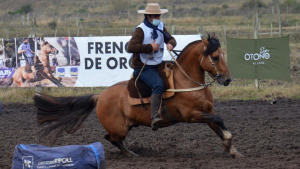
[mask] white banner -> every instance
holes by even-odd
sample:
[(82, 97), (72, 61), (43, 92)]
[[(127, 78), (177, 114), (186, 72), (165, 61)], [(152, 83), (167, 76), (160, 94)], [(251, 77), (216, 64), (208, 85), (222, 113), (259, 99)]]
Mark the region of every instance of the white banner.
[[(107, 37), (74, 37), (75, 41), (77, 45), (80, 57), (80, 66), (78, 66), (78, 77), (76, 82), (74, 86), (79, 87), (110, 86), (120, 81), (129, 80), (133, 70), (129, 65), (131, 54), (126, 52), (126, 49), (131, 36), (111, 36)], [(181, 50), (189, 43), (197, 40), (201, 40), (200, 35), (173, 35), (177, 42), (177, 47), (173, 50)], [(167, 50), (164, 50), (164, 60), (170, 60), (171, 58)], [(60, 71), (57, 70), (58, 75)], [(58, 70), (61, 67), (57, 67)]]

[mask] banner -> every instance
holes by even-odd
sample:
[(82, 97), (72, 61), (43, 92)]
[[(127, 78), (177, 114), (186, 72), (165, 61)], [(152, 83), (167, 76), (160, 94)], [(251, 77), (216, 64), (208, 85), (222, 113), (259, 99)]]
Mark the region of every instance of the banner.
[(270, 79), (287, 80), (291, 80), (290, 71), (290, 59), (289, 40), (289, 36), (277, 38), (257, 39), (239, 39), (231, 38), (227, 37), (227, 50), (228, 66), (231, 74), (233, 78), (248, 79)]
[[(131, 75), (133, 71), (129, 66), (131, 54), (126, 52), (126, 49), (131, 36), (119, 36), (115, 37), (78, 37), (74, 38), (77, 44), (81, 62), (77, 81), (74, 86), (90, 86), (110, 86), (120, 81), (129, 80)], [(173, 35), (177, 42), (176, 50), (181, 50), (188, 44), (193, 41), (201, 39), (199, 35)], [(170, 60), (171, 57), (167, 50), (164, 50), (164, 60)]]
[[(15, 68), (16, 76), (24, 79), (30, 76), (22, 77), (25, 73), (20, 73), (19, 67), (25, 66), (27, 56), (36, 55), (41, 61), (44, 52), (43, 48), (46, 44), (50, 45), (53, 50), (57, 51), (57, 52), (46, 55), (49, 66), (53, 72), (52, 75), (56, 77), (65, 87), (87, 87), (110, 86), (118, 82), (130, 79), (133, 69), (129, 66), (131, 55), (131, 53), (127, 53), (126, 49), (131, 36), (106, 36), (102, 37), (57, 37), (29, 38), (26, 44), (24, 38), (20, 38), (5, 40), (4, 41), (5, 46), (10, 46), (11, 56), (9, 57), (13, 64), (10, 65), (10, 68)], [(176, 50), (183, 50), (184, 47), (190, 43), (197, 40), (201, 40), (201, 35), (173, 35), (177, 42)], [(31, 79), (29, 84), (22, 83), (22, 85), (17, 86), (12, 83), (12, 86), (17, 87), (32, 87), (36, 85), (55, 87), (57, 86), (48, 80), (43, 81), (43, 77), (39, 77), (39, 73), (37, 73), (37, 79)], [(1, 73), (6, 75), (0, 76), (1, 80), (8, 82), (0, 84), (0, 87), (8, 87), (6, 85), (13, 81), (12, 76), (13, 75), (7, 76), (7, 71)], [(171, 57), (167, 50), (164, 50), (164, 60), (171, 60)], [(28, 47), (25, 53), (24, 46), (28, 46)], [(46, 69), (40, 69), (37, 71), (43, 71)], [(9, 54), (8, 49), (5, 54)]]

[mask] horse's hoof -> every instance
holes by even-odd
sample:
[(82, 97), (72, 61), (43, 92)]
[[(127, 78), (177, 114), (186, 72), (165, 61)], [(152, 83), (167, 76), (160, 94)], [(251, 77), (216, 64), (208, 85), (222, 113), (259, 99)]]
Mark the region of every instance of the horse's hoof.
[(238, 152), (237, 151), (233, 158), (244, 158), (245, 156)]
[(131, 151), (130, 150), (129, 156), (132, 158), (136, 158), (141, 157), (139, 155)]
[(124, 152), (127, 157), (132, 158), (136, 158), (141, 157), (139, 155), (129, 150), (128, 150)]
[(233, 146), (231, 146), (230, 151), (230, 155), (234, 158), (242, 158), (245, 156), (243, 155), (236, 150)]

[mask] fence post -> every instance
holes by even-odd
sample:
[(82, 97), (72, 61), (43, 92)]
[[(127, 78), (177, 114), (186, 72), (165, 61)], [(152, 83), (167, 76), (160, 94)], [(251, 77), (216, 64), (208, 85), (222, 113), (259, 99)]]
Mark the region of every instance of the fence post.
[[(255, 20), (254, 27), (255, 25), (254, 30), (254, 39), (258, 39), (258, 22), (259, 24), (258, 15), (258, 10), (257, 5), (256, 3), (255, 10)], [(259, 88), (259, 80), (257, 79), (255, 79), (255, 86), (258, 90)]]
[(175, 25), (172, 25), (171, 29), (172, 35), (174, 35), (176, 31)]
[(279, 30), (279, 34), (281, 38), (282, 36), (282, 31), (281, 18), (279, 4), (279, 0), (277, 0), (276, 7), (277, 5), (277, 12), (278, 18)]
[(27, 13), (27, 24), (29, 27), (30, 23), (30, 13)]
[(227, 44), (227, 40), (226, 39), (227, 35), (226, 28), (226, 24), (224, 27), (224, 41), (226, 46)]
[(272, 27), (272, 22), (270, 26), (271, 28), (271, 38), (273, 38), (273, 34)]
[(198, 26), (198, 34), (201, 35), (203, 34), (203, 29), (201, 25), (199, 28)]

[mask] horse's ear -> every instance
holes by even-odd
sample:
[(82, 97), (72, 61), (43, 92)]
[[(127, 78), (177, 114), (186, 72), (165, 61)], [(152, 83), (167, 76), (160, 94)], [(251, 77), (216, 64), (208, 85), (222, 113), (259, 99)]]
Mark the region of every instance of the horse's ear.
[(203, 38), (202, 39), (202, 40), (205, 46), (207, 47), (209, 43), (209, 41), (207, 39)]

